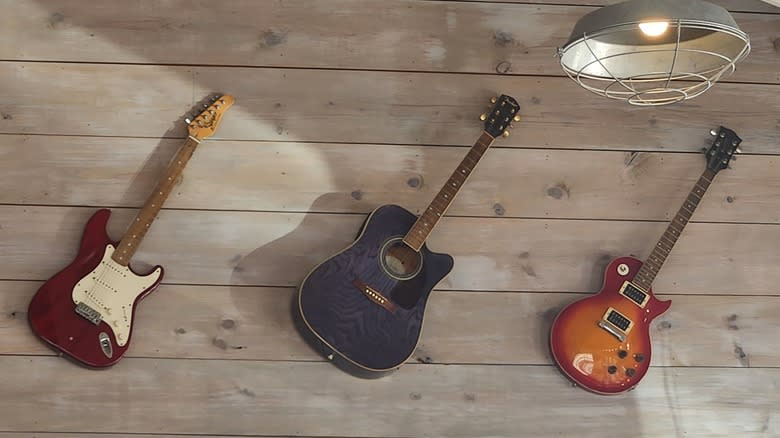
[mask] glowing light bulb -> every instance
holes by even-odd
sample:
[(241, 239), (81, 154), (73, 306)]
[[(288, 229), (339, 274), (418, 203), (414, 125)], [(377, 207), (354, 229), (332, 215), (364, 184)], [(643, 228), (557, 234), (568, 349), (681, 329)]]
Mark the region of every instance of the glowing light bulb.
[(650, 22), (643, 22), (639, 23), (639, 27), (642, 32), (646, 35), (652, 37), (660, 36), (665, 33), (669, 26), (669, 23), (665, 21), (654, 21)]

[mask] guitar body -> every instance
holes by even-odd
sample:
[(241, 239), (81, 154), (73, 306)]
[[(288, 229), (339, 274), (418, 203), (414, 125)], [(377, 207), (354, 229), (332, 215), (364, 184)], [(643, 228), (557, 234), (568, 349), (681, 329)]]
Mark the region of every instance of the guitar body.
[[(576, 301), (562, 310), (553, 323), (550, 338), (551, 351), (556, 364), (566, 375), (580, 386), (595, 393), (608, 395), (620, 393), (634, 388), (647, 372), (651, 358), (650, 322), (670, 307), (671, 301), (659, 301), (651, 291), (647, 291), (644, 306), (640, 306), (636, 302), (620, 292), (626, 282), (633, 280), (643, 263), (632, 257), (623, 257), (612, 261), (606, 269), (602, 290), (596, 295)], [(614, 309), (631, 323), (629, 330), (619, 330), (626, 320), (614, 319), (615, 324), (604, 320), (610, 309)]]
[[(159, 265), (146, 275), (138, 275), (128, 267), (117, 264), (110, 257), (117, 244), (109, 239), (106, 229), (111, 210), (103, 209), (96, 212), (87, 223), (78, 255), (71, 263), (41, 286), (34, 296), (29, 306), (28, 316), (33, 331), (50, 345), (78, 362), (91, 367), (106, 367), (114, 364), (121, 358), (129, 347), (135, 310), (139, 301), (158, 286), (163, 276), (163, 269)], [(77, 303), (82, 301), (101, 314), (102, 319), (96, 324), (76, 312)]]
[(437, 283), (451, 271), (454, 262), (450, 255), (433, 253), (424, 246), (417, 253), (400, 241), (418, 219), (414, 214), (396, 205), (386, 205), (378, 208), (369, 215), (356, 241), (350, 246), (313, 269), (305, 279), (299, 289), (297, 312), (301, 320), (305, 336), (325, 356), (338, 366), (354, 375), (369, 378), (379, 377), (398, 368), (412, 355), (420, 337), (426, 303), (430, 293)]

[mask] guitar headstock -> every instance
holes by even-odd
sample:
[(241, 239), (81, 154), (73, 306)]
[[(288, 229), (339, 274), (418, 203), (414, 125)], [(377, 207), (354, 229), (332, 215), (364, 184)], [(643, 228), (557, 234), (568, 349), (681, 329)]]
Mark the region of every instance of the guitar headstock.
[(741, 152), (739, 146), (742, 140), (735, 132), (725, 127), (721, 126), (718, 131), (712, 130), (711, 133), (715, 138), (711, 146), (706, 150), (705, 154), (707, 162), (707, 168), (716, 173), (723, 169), (727, 168), (731, 159), (737, 154)]
[(520, 107), (516, 100), (510, 96), (502, 94), (500, 97), (495, 97), (491, 98), (490, 102), (493, 106), (489, 113), (482, 114), (479, 119), (484, 121), (484, 131), (494, 138), (501, 136), (509, 137), (509, 132), (512, 127), (511, 122), (520, 120), (519, 111)]
[(204, 110), (191, 120), (188, 118), (184, 120), (188, 125), (188, 132), (190, 136), (200, 140), (210, 137), (215, 133), (217, 128), (220, 123), (225, 111), (231, 107), (234, 102), (234, 98), (229, 95), (223, 95), (212, 98), (210, 103), (203, 104)]

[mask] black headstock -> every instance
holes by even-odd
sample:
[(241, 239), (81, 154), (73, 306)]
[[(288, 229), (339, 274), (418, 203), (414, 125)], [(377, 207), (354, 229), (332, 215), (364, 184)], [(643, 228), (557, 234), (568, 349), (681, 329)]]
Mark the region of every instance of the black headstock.
[(509, 136), (509, 131), (512, 127), (511, 122), (520, 120), (519, 111), (520, 107), (516, 100), (510, 96), (502, 94), (500, 97), (495, 97), (491, 98), (490, 102), (493, 106), (489, 113), (482, 114), (479, 119), (484, 121), (484, 131), (496, 138), (502, 135)]
[(735, 132), (725, 127), (721, 126), (718, 131), (712, 130), (711, 133), (715, 138), (712, 145), (707, 149), (705, 154), (707, 161), (707, 168), (716, 173), (721, 170), (728, 167), (730, 161), (734, 155), (741, 152), (739, 146), (742, 141)]

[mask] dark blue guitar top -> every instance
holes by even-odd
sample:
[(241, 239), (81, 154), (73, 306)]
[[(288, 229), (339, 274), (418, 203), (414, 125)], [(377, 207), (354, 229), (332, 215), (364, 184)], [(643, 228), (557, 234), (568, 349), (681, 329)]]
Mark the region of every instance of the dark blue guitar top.
[[(379, 257), (381, 248), (393, 238), (402, 238), (413, 225), (417, 217), (412, 213), (396, 205), (385, 205), (375, 210), (369, 217), (358, 239), (348, 248), (316, 267), (306, 278), (300, 288), (299, 299), (299, 310), (307, 326), (336, 353), (368, 371), (384, 372), (399, 367), (413, 352), (420, 336), (424, 311), (429, 294), (436, 284), (450, 272), (453, 266), (453, 259), (450, 255), (433, 253), (424, 246), (421, 251), (422, 263), (418, 274), (407, 280), (399, 280), (390, 276), (382, 267)], [(394, 313), (373, 301), (355, 284), (355, 280), (367, 285), (398, 304)]]

